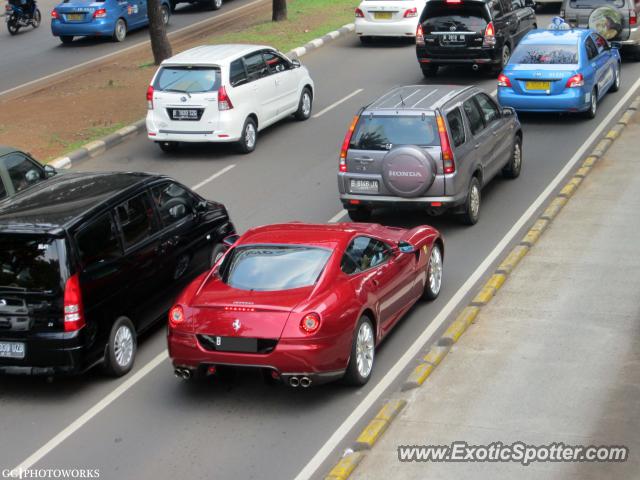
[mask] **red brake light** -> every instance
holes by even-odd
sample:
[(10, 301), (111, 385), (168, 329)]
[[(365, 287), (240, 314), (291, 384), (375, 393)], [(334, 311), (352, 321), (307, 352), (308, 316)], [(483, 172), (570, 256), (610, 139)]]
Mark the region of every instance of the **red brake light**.
[(422, 25), (418, 24), (416, 32), (416, 44), (421, 46), (425, 45), (425, 43)]
[[(59, 15), (57, 11), (58, 10), (53, 9), (51, 12), (51, 18), (54, 19), (59, 19)], [(7, 10), (9, 10), (11, 8), (7, 3)]]
[(436, 118), (442, 152), (443, 166), (445, 174), (455, 173), (455, 164), (453, 151), (450, 144), (448, 135), (444, 121), (443, 117), (439, 113)]
[(221, 86), (218, 91), (218, 107), (219, 111), (224, 111), (233, 109), (234, 107), (228, 95), (224, 86)]
[(255, 308), (254, 307), (250, 307), (230, 306), (225, 306), (224, 309), (225, 311), (240, 312), (255, 312)]
[(81, 291), (79, 278), (79, 274), (74, 274), (66, 281), (64, 293), (64, 332), (70, 332), (80, 330), (85, 324), (84, 314)]
[(364, 18), (364, 13), (360, 8), (356, 8), (355, 11), (355, 17), (358, 18)]
[(493, 23), (494, 22), (489, 22), (485, 30), (483, 42), (483, 46), (495, 46), (496, 42), (495, 33), (495, 29)]
[(406, 10), (404, 14), (404, 18), (409, 18), (416, 17), (418, 13), (416, 7), (412, 7), (414, 8), (408, 9)]
[(512, 85), (509, 78), (505, 75), (501, 73), (498, 77), (497, 82), (498, 80), (498, 86), (501, 87), (512, 87)]
[(153, 101), (154, 87), (150, 84), (147, 90), (146, 96), (148, 107), (149, 110), (153, 110), (154, 106)]
[(356, 115), (351, 123), (347, 132), (345, 135), (341, 150), (340, 156), (339, 171), (342, 172), (347, 172), (346, 158), (350, 142), (357, 123), (359, 119), (359, 115)]
[(631, 8), (630, 13), (629, 22), (630, 26), (634, 26), (637, 25), (637, 14), (635, 10)]
[(574, 75), (567, 80), (566, 87), (568, 88), (572, 88), (584, 86), (584, 78), (582, 74), (578, 73), (578, 74)]
[(318, 314), (314, 313), (309, 313), (303, 317), (300, 323), (300, 327), (302, 331), (308, 334), (312, 334), (318, 330), (320, 326), (320, 318)]
[(461, 4), (462, 2), (462, 0), (446, 0), (446, 2), (444, 3), (451, 4)]
[(93, 18), (104, 18), (107, 16), (107, 12), (105, 8), (102, 8), (95, 10), (93, 14)]
[(175, 305), (170, 309), (169, 314), (169, 325), (174, 328), (179, 325), (183, 324), (185, 320), (184, 311), (181, 305)]

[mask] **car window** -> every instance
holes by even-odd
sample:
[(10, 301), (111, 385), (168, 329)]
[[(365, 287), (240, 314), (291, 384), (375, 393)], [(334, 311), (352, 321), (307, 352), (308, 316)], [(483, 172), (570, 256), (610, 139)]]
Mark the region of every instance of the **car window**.
[(498, 109), (496, 105), (487, 95), (482, 93), (475, 96), (482, 113), (485, 124), (488, 125), (495, 121), (500, 120), (500, 114)]
[(245, 57), (245, 65), (246, 67), (248, 80), (249, 82), (254, 81), (263, 77), (267, 74), (268, 71), (261, 52), (256, 52), (256, 53), (249, 55)]
[(447, 122), (449, 126), (449, 130), (455, 147), (462, 145), (465, 141), (465, 132), (464, 125), (461, 112), (459, 108), (456, 108), (447, 114)]
[(155, 80), (154, 85), (154, 89), (161, 91), (166, 91), (190, 93), (199, 93), (215, 91), (219, 89), (221, 82), (221, 74), (219, 68), (207, 67), (179, 67), (162, 67)]
[(79, 253), (82, 266), (85, 268), (99, 263), (118, 258), (122, 254), (117, 232), (110, 213), (103, 215), (97, 219), (91, 222), (76, 235), (76, 243)]
[(502, 6), (500, 0), (491, 0), (488, 4), (491, 13), (491, 17), (495, 19), (501, 17), (503, 14)]
[(14, 189), (17, 192), (37, 183), (45, 177), (43, 169), (24, 155), (16, 152), (3, 157), (2, 160)]
[(453, 25), (460, 31), (470, 31), (481, 33), (485, 31), (487, 24), (490, 20), (489, 13), (483, 3), (466, 2), (458, 4), (435, 0), (430, 0), (426, 4), (420, 19), (425, 34), (430, 34), (433, 32), (450, 32)]
[(588, 60), (592, 60), (593, 59), (598, 55), (598, 51), (596, 46), (595, 45), (595, 44), (591, 38), (587, 38), (585, 44), (587, 55)]
[(1, 177), (0, 180), (0, 200), (6, 197), (7, 195), (7, 191), (3, 181)]
[(264, 60), (268, 68), (270, 73), (276, 73), (284, 71), (289, 68), (289, 63), (282, 57), (271, 51), (268, 51), (263, 53)]
[(605, 39), (600, 35), (594, 33), (594, 34), (591, 35), (592, 40), (593, 39), (597, 49), (599, 55), (605, 51), (608, 50), (608, 43), (606, 39)]
[[(514, 5), (514, 1), (512, 0), (500, 0), (501, 2), (501, 8), (503, 9), (504, 13), (508, 13), (520, 7), (519, 5)], [(515, 0), (515, 3), (517, 3), (521, 0)]]
[(469, 99), (463, 103), (463, 108), (468, 119), (471, 131), (474, 135), (481, 131), (484, 127), (483, 117), (476, 103), (473, 99)]
[(387, 261), (390, 256), (390, 247), (385, 243), (372, 238), (363, 236), (355, 238), (346, 249), (341, 262), (341, 268), (344, 273), (349, 274), (355, 274), (380, 265)]
[(569, 4), (571, 8), (586, 9), (595, 9), (602, 6), (613, 6), (619, 8), (624, 7), (625, 1), (623, 0), (570, 0)]
[(247, 82), (247, 76), (244, 64), (242, 59), (234, 60), (230, 65), (230, 82), (231, 86), (235, 87)]
[[(41, 235), (9, 234), (5, 232), (0, 235), (0, 287), (9, 287), (13, 290), (17, 289), (31, 291), (58, 292), (61, 287), (61, 259), (66, 258), (60, 254), (59, 247), (63, 249), (64, 242), (50, 237)], [(30, 305), (29, 308), (42, 308), (39, 301)]]
[(116, 215), (118, 219), (126, 248), (130, 247), (146, 239), (156, 230), (153, 212), (146, 193), (143, 193), (132, 198), (116, 207)]
[(194, 213), (194, 198), (185, 188), (174, 182), (170, 182), (152, 188), (151, 191), (152, 198), (158, 210), (160, 217), (163, 226), (167, 226), (189, 217)]
[(397, 145), (436, 146), (440, 144), (434, 116), (421, 115), (405, 116), (362, 115), (358, 121), (350, 142), (350, 148), (361, 150), (388, 150)]
[(509, 64), (534, 64), (565, 65), (578, 63), (578, 50), (577, 45), (524, 45), (520, 44), (515, 50), (510, 60)]

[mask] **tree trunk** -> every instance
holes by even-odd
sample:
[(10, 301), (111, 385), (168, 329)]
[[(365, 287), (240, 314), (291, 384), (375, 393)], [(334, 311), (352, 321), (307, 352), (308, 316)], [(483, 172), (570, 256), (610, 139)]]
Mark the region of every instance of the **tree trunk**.
[(162, 6), (160, 0), (148, 0), (147, 4), (149, 20), (149, 31), (152, 50), (155, 64), (158, 65), (164, 60), (172, 56), (172, 49), (167, 34), (166, 27), (163, 20)]
[(287, 19), (287, 7), (286, 0), (272, 0), (273, 7), (272, 20), (277, 22), (278, 21), (282, 21)]

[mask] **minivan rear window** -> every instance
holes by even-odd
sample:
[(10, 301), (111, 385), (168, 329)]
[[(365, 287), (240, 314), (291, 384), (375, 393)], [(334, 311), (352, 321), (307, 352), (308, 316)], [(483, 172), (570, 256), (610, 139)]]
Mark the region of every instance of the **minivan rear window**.
[(198, 67), (187, 66), (183, 67), (162, 67), (156, 78), (154, 85), (154, 89), (160, 91), (191, 93), (199, 93), (215, 91), (219, 89), (221, 81), (220, 69), (209, 67)]
[(388, 150), (397, 145), (439, 146), (440, 143), (434, 116), (419, 115), (407, 116), (393, 116), (363, 115), (359, 120), (351, 139), (349, 148), (361, 150)]
[(489, 15), (484, 3), (479, 2), (469, 3), (452, 4), (436, 1), (429, 1), (426, 6), (423, 12), (421, 21), (423, 28), (423, 33), (428, 34), (434, 32), (444, 32), (451, 33), (453, 27), (455, 27), (455, 31), (467, 31), (483, 33), (489, 20)]
[(52, 293), (58, 292), (61, 288), (61, 282), (60, 257), (58, 249), (58, 240), (51, 238), (38, 236), (10, 235), (0, 235), (0, 291), (34, 291)]
[(578, 49), (577, 45), (520, 45), (514, 52), (510, 61), (513, 64), (533, 64), (566, 65), (578, 63)]

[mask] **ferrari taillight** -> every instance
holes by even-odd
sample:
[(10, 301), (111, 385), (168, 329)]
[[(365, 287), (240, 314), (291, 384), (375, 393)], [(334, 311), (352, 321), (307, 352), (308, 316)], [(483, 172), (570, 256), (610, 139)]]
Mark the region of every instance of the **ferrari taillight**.
[(300, 327), (303, 332), (309, 334), (315, 333), (319, 329), (320, 325), (320, 316), (316, 313), (309, 313), (303, 317), (300, 323)]
[(183, 308), (179, 305), (175, 305), (170, 309), (169, 314), (169, 327), (175, 328), (178, 326), (183, 325), (185, 321), (185, 317)]

